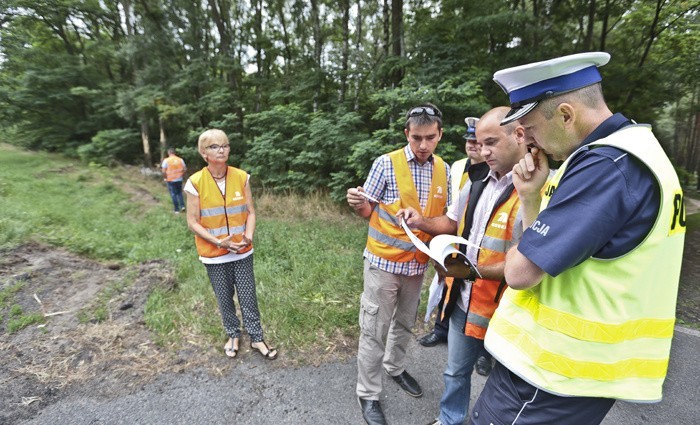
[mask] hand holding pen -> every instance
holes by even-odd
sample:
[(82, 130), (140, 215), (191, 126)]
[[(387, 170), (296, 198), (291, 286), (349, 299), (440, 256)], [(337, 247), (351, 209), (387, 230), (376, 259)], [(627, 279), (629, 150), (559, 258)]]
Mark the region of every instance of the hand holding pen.
[(371, 203), (377, 204), (380, 202), (370, 195), (365, 192), (363, 186), (359, 186), (355, 188), (351, 188), (347, 190), (346, 198), (348, 203), (353, 209), (359, 213), (362, 209), (363, 211), (368, 205), (370, 212), (373, 207)]

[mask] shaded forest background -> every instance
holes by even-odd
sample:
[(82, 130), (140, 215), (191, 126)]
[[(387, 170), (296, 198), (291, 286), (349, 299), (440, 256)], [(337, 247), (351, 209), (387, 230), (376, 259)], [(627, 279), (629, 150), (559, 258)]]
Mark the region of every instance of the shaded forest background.
[(463, 156), (464, 116), (479, 116), (493, 106), (507, 104), (507, 97), (491, 80), (494, 70), (577, 52), (599, 50), (610, 52), (613, 60), (602, 69), (606, 97), (612, 108), (639, 122), (651, 123), (685, 183), (700, 167), (700, 84), (699, 1), (674, 0), (309, 0), (0, 0), (0, 139), (28, 149), (62, 152), (93, 164), (134, 163), (155, 166), (163, 156), (166, 146), (176, 146), (192, 170), (204, 165), (196, 152), (196, 137), (206, 128), (219, 127), (231, 138), (233, 164), (251, 172), (255, 183), (271, 190), (305, 192), (326, 191), (340, 200), (349, 186), (361, 183), (375, 157), (406, 143), (402, 135), (403, 115), (412, 104), (429, 100), (443, 109), (446, 131), (437, 152), (450, 162)]

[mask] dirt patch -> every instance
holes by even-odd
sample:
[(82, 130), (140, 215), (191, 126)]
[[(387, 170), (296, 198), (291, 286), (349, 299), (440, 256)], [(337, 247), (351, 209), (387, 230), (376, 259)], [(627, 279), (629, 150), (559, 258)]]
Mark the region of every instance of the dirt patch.
[[(59, 249), (37, 244), (30, 244), (0, 252), (0, 291), (16, 288), (16, 292), (6, 300), (0, 311), (0, 423), (12, 423), (29, 418), (48, 405), (74, 392), (87, 390), (92, 394), (110, 394), (137, 386), (159, 373), (177, 370), (187, 363), (179, 356), (157, 346), (151, 333), (145, 326), (143, 312), (147, 297), (156, 286), (173, 287), (174, 280), (165, 261), (155, 261), (128, 267), (113, 263), (102, 263), (84, 259)], [(7, 328), (12, 315), (11, 310), (27, 315), (41, 313), (46, 323), (32, 325), (11, 334)], [(104, 317), (99, 323), (94, 317), (98, 309)]]
[(168, 193), (167, 187), (162, 181), (162, 174), (157, 170), (146, 168), (139, 168), (134, 166), (124, 165), (119, 168), (125, 171), (111, 181), (122, 191), (129, 195), (132, 205), (138, 205), (149, 206), (158, 204), (161, 202), (155, 192), (155, 190), (159, 190), (163, 193)]

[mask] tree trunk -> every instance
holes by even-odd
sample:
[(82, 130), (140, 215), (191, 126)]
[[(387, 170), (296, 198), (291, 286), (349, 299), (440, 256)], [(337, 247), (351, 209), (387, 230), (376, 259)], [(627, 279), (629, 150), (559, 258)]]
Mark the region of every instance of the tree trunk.
[(596, 0), (590, 0), (589, 6), (587, 27), (586, 34), (584, 40), (584, 47), (585, 51), (591, 51), (593, 44), (593, 36), (595, 20), (596, 10)]
[(383, 20), (383, 43), (382, 47), (385, 59), (389, 57), (391, 41), (391, 20), (389, 4), (389, 0), (383, 0), (382, 14)]
[(285, 2), (281, 1), (283, 2), (279, 2), (277, 11), (279, 20), (282, 30), (282, 39), (284, 47), (283, 50), (284, 66), (284, 70), (285, 76), (289, 76), (289, 69), (292, 62), (292, 56), (289, 32), (284, 10)]
[(152, 158), (149, 141), (149, 129), (147, 119), (145, 112), (140, 113), (141, 127), (141, 136), (143, 148), (145, 165), (148, 167), (152, 167)]
[(349, 28), (350, 0), (341, 0), (342, 12), (342, 52), (340, 76), (340, 82), (339, 103), (343, 103), (345, 100), (347, 89), (348, 67), (350, 36)]
[(605, 51), (606, 42), (606, 38), (608, 33), (609, 9), (609, 0), (605, 0), (604, 12), (601, 25), (601, 33), (600, 38), (599, 51)]
[(255, 10), (254, 26), (255, 40), (254, 44), (256, 53), (255, 55), (257, 71), (257, 76), (258, 76), (255, 87), (255, 103), (254, 110), (256, 113), (261, 111), (262, 88), (263, 62), (262, 55), (263, 57), (262, 34), (262, 0), (255, 0), (254, 4)]
[[(657, 32), (657, 27), (659, 23), (661, 11), (666, 0), (657, 0), (654, 17), (651, 25), (650, 25), (648, 37), (643, 53), (636, 68), (641, 69), (644, 65), (652, 46), (659, 34)], [(623, 106), (630, 105), (634, 97), (636, 85), (630, 90)]]
[[(363, 29), (362, 0), (357, 0), (357, 12), (356, 33), (356, 37), (355, 52), (361, 52), (361, 49), (363, 37)], [(359, 71), (355, 73), (355, 78), (354, 103), (353, 110), (358, 112), (360, 106), (359, 102), (361, 87), (361, 81), (362, 79)]]
[[(403, 56), (403, 0), (392, 0), (391, 21), (391, 30), (392, 52), (392, 56), (401, 59)], [(402, 66), (395, 65), (391, 75), (391, 79), (392, 87), (398, 87), (404, 76), (404, 67)]]
[[(533, 15), (536, 25), (541, 27), (540, 16), (540, 5), (538, 0), (532, 0), (532, 11)], [(536, 50), (539, 44), (539, 31), (534, 31), (533, 36), (533, 49)]]
[(159, 124), (160, 136), (159, 140), (160, 144), (160, 162), (162, 163), (163, 159), (167, 156), (167, 140), (165, 132), (164, 123), (163, 117), (159, 115), (158, 120)]
[(311, 13), (313, 28), (314, 50), (314, 65), (316, 69), (316, 84), (314, 85), (313, 106), (313, 112), (317, 112), (318, 110), (320, 98), (322, 81), (322, 54), (323, 40), (321, 30), (321, 20), (319, 14), (318, 0), (311, 0)]

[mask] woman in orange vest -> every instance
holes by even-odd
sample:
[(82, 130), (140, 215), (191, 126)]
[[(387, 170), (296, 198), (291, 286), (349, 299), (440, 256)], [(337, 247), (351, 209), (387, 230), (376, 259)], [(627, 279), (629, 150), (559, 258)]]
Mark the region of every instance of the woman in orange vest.
[(257, 350), (265, 359), (274, 360), (279, 352), (264, 342), (257, 300), (253, 266), (253, 248), (252, 243), (256, 222), (252, 195), (249, 182), (250, 176), (244, 171), (227, 165), (230, 149), (229, 141), (223, 130), (211, 129), (201, 134), (198, 141), (198, 150), (208, 165), (189, 178), (184, 189), (187, 195), (187, 220), (189, 229), (195, 233), (195, 242), (199, 258), (205, 266), (217, 299), (224, 327), (229, 339), (224, 347), (225, 354), (233, 359), (239, 351), (240, 323), (237, 317), (233, 296), (237, 293), (244, 324), (251, 340), (251, 349)]

